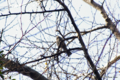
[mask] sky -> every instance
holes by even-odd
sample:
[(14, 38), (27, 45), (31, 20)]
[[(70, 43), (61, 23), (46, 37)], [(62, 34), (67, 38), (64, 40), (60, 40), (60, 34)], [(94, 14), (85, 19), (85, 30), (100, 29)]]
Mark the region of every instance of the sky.
[[(22, 37), (22, 39), (21, 43), (17, 45), (13, 51), (13, 55), (12, 53), (9, 57), (11, 59), (13, 59), (14, 57), (19, 58), (20, 63), (26, 62), (40, 58), (39, 57), (40, 53), (44, 53), (44, 51), (38, 48), (43, 46), (47, 47), (51, 44), (47, 44), (42, 41), (45, 40), (49, 40), (50, 43), (55, 42), (55, 36), (59, 34), (57, 33), (56, 32), (56, 25), (58, 25), (56, 21), (60, 19), (60, 16), (57, 18), (56, 19), (57, 13), (52, 12), (54, 13), (45, 13), (44, 16), (46, 17), (43, 17), (43, 14), (32, 14), (12, 15), (5, 17), (0, 17), (0, 23), (2, 23), (0, 29), (5, 28), (4, 38), (3, 36), (3, 38), (6, 42), (6, 44), (5, 43), (1, 44), (1, 48), (0, 49), (4, 50), (8, 50), (10, 48), (5, 44), (13, 45)], [(81, 31), (87, 30), (91, 28), (91, 24), (94, 28), (95, 27), (101, 26), (105, 24), (105, 22), (101, 15), (99, 11), (96, 10), (81, 0), (79, 0), (79, 2), (78, 4), (78, 0), (74, 0), (72, 1), (66, 2), (66, 5), (70, 7), (69, 8), (76, 22), (76, 23), (80, 30)], [(3, 1), (1, 0), (0, 3), (0, 14), (9, 14), (8, 8), (12, 14), (13, 13), (24, 12), (26, 7), (26, 11), (33, 12), (37, 11), (41, 11), (40, 7), (37, 2), (32, 2), (32, 1), (26, 6), (28, 7), (24, 6), (31, 0), (15, 0)], [(102, 34), (99, 35), (98, 40), (101, 40), (99, 44), (99, 41), (97, 44), (97, 38), (95, 45), (99, 45), (99, 54), (104, 44), (105, 39), (107, 38), (110, 33), (110, 31), (106, 29), (104, 34), (102, 32), (104, 31), (94, 32), (90, 34), (92, 35), (88, 35), (83, 36), (83, 39), (87, 46), (94, 48), (88, 51), (93, 54), (89, 54), (92, 55), (96, 55), (96, 54), (98, 51), (96, 47), (92, 47), (93, 46), (95, 36), (97, 36), (98, 33), (102, 33)], [(119, 19), (119, 2), (110, 0), (106, 0), (105, 8), (112, 19), (112, 15), (112, 14), (116, 16), (113, 16), (117, 19)], [(67, 30), (70, 31), (74, 30), (74, 29), (71, 24), (70, 20), (67, 20), (66, 18), (61, 21), (61, 26), (60, 31), (61, 29), (62, 33), (68, 33), (63, 31), (64, 29), (64, 24), (68, 22), (67, 27), (68, 25)], [(59, 9), (61, 8), (61, 6), (57, 4), (54, 4), (54, 1), (50, 0), (47, 4), (46, 10)], [(110, 48), (110, 46), (112, 50), (113, 45), (110, 44), (115, 42), (117, 42), (114, 38), (114, 36), (113, 36), (107, 45), (108, 49), (105, 49), (105, 52), (108, 52)], [(103, 64), (99, 64), (102, 68), (102, 66), (106, 66), (106, 62), (107, 62), (109, 58), (108, 55), (103, 55), (104, 59), (100, 61), (104, 61), (104, 63)], [(21, 75), (16, 76), (16, 74), (15, 73), (15, 77), (19, 78), (20, 80), (25, 79), (25, 77)], [(70, 45), (69, 46), (69, 47), (74, 46), (81, 46), (77, 44), (78, 41), (74, 42), (74, 43)], [(36, 49), (32, 49), (30, 48), (28, 49), (23, 47), (30, 47), (28, 46), (36, 47)], [(72, 58), (76, 58), (77, 54), (77, 51), (75, 55), (74, 53), (71, 57)], [(99, 4), (104, 1), (102, 0), (96, 0)], [(66, 13), (60, 13), (61, 15), (64, 14), (63, 18), (64, 17), (68, 16), (67, 15)], [(113, 69), (111, 68), (108, 72), (110, 71), (110, 74), (114, 68)], [(28, 32), (23, 38), (22, 36), (25, 33)], [(40, 72), (43, 72), (44, 68), (41, 70), (39, 69)], [(32, 42), (31, 44), (29, 41), (30, 39)], [(32, 66), (32, 64), (27, 64), (30, 66)], [(112, 58), (116, 57), (115, 56), (114, 54)], [(51, 54), (49, 53), (45, 54), (47, 55)], [(43, 62), (43, 64), (45, 68), (45, 64)], [(49, 50), (52, 51), (53, 51), (53, 49)], [(7, 53), (7, 51), (3, 52), (6, 53)], [(118, 75), (117, 77), (119, 77), (119, 72)], [(40, 64), (37, 66), (41, 66)], [(34, 69), (37, 67), (33, 67)], [(14, 46), (9, 47), (11, 48)], [(75, 61), (72, 62), (76, 62), (76, 59)], [(110, 8), (110, 9), (107, 8), (111, 7)], [(114, 20), (114, 19), (111, 20), (115, 21)], [(89, 38), (88, 36), (89, 36), (91, 37)], [(55, 45), (54, 45), (55, 47), (57, 46)], [(83, 54), (80, 55), (83, 56)], [(105, 35), (107, 36), (102, 36)], [(47, 38), (50, 37), (49, 39)], [(77, 65), (72, 65), (75, 66)], [(9, 8), (8, 6), (9, 4)], [(103, 39), (103, 43), (102, 41)], [(88, 44), (89, 42), (89, 46)]]

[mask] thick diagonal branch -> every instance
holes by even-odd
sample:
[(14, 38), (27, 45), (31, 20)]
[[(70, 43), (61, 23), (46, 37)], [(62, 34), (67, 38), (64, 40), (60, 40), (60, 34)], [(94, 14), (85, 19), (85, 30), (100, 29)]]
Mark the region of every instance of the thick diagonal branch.
[(11, 72), (15, 71), (22, 74), (27, 76), (33, 79), (34, 80), (49, 80), (46, 78), (41, 74), (31, 68), (27, 66), (24, 66), (17, 62), (12, 61), (8, 59), (2, 58), (0, 58), (0, 62), (2, 62), (1, 66), (2, 64), (4, 67), (9, 69), (9, 72)]
[(96, 76), (97, 79), (100, 80), (101, 80), (101, 78), (99, 74), (97, 69), (96, 68), (96, 67), (90, 57), (88, 53), (88, 50), (86, 48), (82, 38), (79, 30), (72, 16), (70, 11), (66, 5), (59, 0), (55, 0), (60, 4), (61, 4), (68, 14), (69, 17), (78, 35), (78, 39), (80, 43), (82, 46), (84, 53), (85, 56), (87, 60), (91, 66), (91, 67), (93, 71)]

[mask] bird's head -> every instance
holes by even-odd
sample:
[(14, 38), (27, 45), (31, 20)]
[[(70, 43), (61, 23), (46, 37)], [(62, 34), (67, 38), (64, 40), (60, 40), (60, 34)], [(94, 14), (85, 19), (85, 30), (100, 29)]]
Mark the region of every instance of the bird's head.
[(58, 36), (56, 36), (56, 40), (60, 39), (60, 37)]

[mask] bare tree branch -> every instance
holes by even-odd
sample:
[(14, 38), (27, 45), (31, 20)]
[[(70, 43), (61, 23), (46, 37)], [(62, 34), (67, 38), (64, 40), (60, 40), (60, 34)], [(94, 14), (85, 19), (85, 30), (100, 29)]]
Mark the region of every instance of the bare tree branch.
[(99, 74), (97, 69), (96, 68), (96, 67), (90, 57), (88, 53), (88, 50), (86, 48), (82, 38), (79, 30), (71, 14), (71, 13), (65, 4), (59, 0), (55, 0), (60, 4), (61, 4), (68, 14), (69, 17), (78, 35), (78, 37), (79, 41), (82, 46), (85, 56), (87, 60), (91, 66), (93, 71), (96, 76), (96, 79), (101, 80), (101, 78)]
[[(120, 33), (118, 29), (117, 30), (115, 23), (114, 25), (114, 21), (113, 23), (112, 21), (107, 14), (104, 8), (103, 9), (103, 4), (102, 6), (98, 4), (95, 2), (93, 1), (95, 0), (82, 0), (84, 1), (95, 8), (96, 9), (100, 11), (102, 15), (106, 22), (106, 26), (108, 26), (105, 28), (109, 28), (118, 40), (120, 41)], [(111, 61), (110, 61), (106, 67), (102, 69), (101, 74), (100, 72), (101, 77), (104, 75), (110, 66), (120, 59), (120, 56), (119, 56), (115, 58)], [(117, 24), (117, 23), (116, 22), (116, 24)]]
[[(31, 0), (15, 3), (17, 2), (12, 3), (9, 0), (1, 2), (2, 7), (1, 8), (0, 20), (1, 24), (0, 39), (0, 65), (1, 71), (0, 78), (5, 79), (14, 78), (14, 75), (10, 74), (16, 72), (16, 80), (21, 72), (23, 80), (27, 78), (23, 76), (26, 76), (34, 80), (47, 80), (52, 79), (59, 80), (63, 79), (68, 80), (74, 80), (72, 79), (79, 80), (89, 79), (94, 80), (109, 79), (110, 76), (113, 79), (115, 79), (119, 76), (118, 71), (120, 71), (118, 67), (119, 66), (120, 52), (119, 48), (120, 34), (118, 27), (120, 23), (119, 16), (120, 13), (118, 12), (120, 3), (119, 0), (113, 1), (112, 0), (108, 1), (105, 0), (101, 1), (91, 0), (87, 0), (79, 1), (79, 5), (75, 0), (37, 0), (29, 1)], [(61, 47), (57, 47), (55, 36), (61, 36), (66, 44), (67, 50), (58, 49)], [(72, 55), (68, 58), (65, 53), (68, 51), (72, 51)], [(43, 71), (42, 73), (39, 71)], [(99, 15), (98, 10), (100, 13)], [(30, 66), (28, 65), (33, 64)]]
[(26, 12), (14, 13), (4, 14), (0, 15), (0, 17), (12, 15), (16, 15), (25, 14), (33, 14), (42, 13), (53, 12), (64, 11), (64, 9), (56, 9), (58, 10), (53, 10), (43, 11), (31, 12)]
[(44, 76), (33, 69), (27, 66), (22, 66), (19, 62), (15, 62), (8, 59), (2, 58), (1, 57), (0, 62), (1, 60), (3, 64), (2, 65), (7, 68), (8, 68), (10, 72), (16, 71), (17, 72), (27, 76), (33, 79), (34, 80), (48, 80), (48, 79), (44, 77)]
[(101, 77), (106, 73), (109, 67), (110, 67), (120, 59), (120, 55), (116, 57), (111, 61), (110, 61), (106, 67), (104, 67), (100, 73)]
[(91, 30), (85, 31), (81, 31), (81, 34), (84, 35), (91, 32), (98, 30), (100, 30), (108, 27), (106, 26), (100, 26), (102, 27), (95, 28)]
[(107, 14), (104, 8), (103, 9), (103, 4), (102, 6), (98, 4), (95, 2), (93, 1), (95, 0), (82, 0), (92, 6), (96, 9), (100, 11), (102, 15), (106, 22), (106, 26), (110, 29), (117, 39), (120, 41), (120, 33), (118, 29), (117, 30), (115, 23), (114, 25), (114, 21), (113, 23), (112, 21)]

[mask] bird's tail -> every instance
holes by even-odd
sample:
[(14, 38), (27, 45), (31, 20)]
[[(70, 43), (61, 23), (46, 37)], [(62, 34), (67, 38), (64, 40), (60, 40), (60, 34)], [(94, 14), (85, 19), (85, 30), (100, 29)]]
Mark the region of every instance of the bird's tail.
[(67, 51), (68, 58), (72, 53), (70, 51)]
[(68, 58), (72, 53), (68, 50), (67, 49), (65, 45), (63, 49), (65, 49), (63, 50), (67, 52)]

